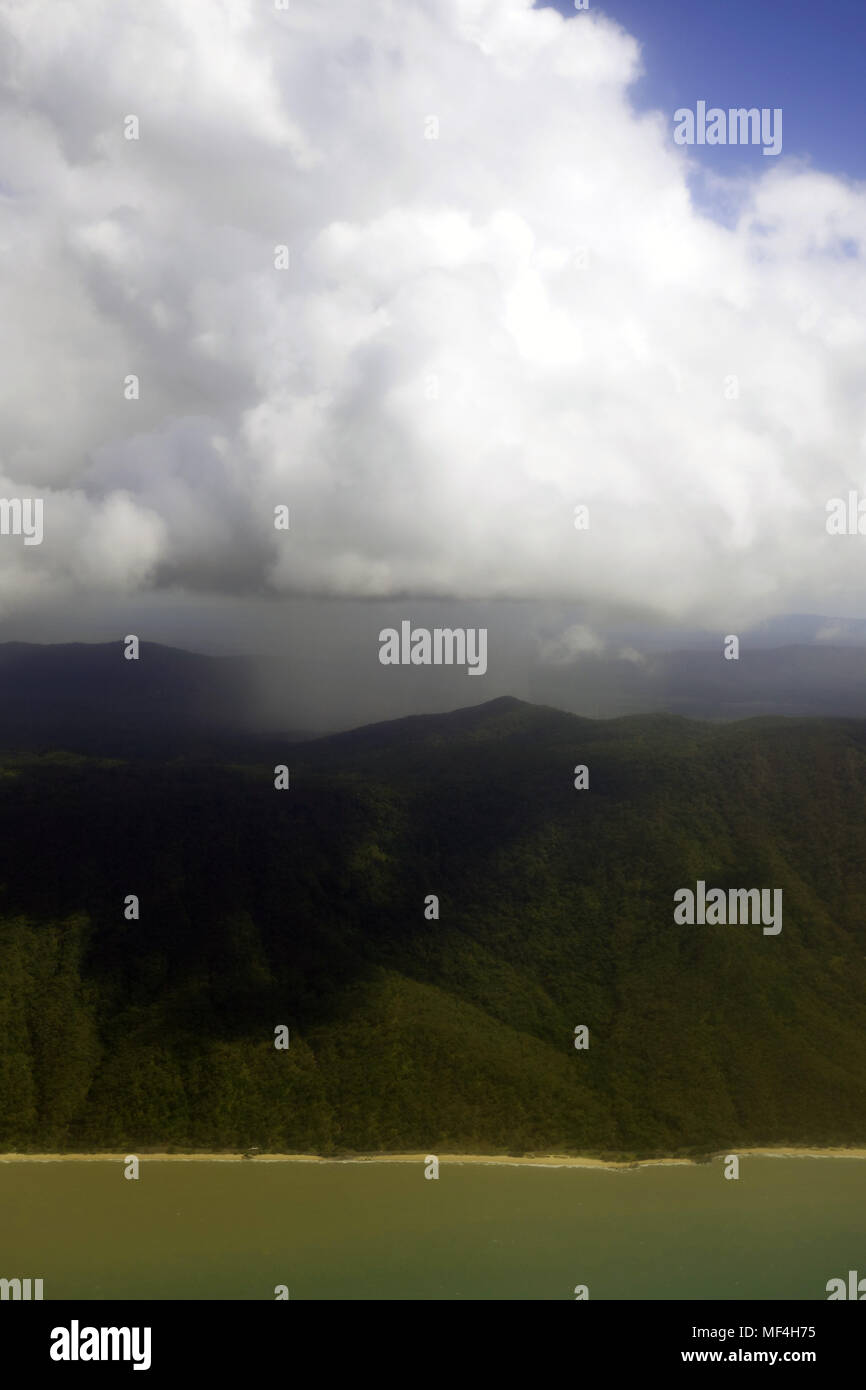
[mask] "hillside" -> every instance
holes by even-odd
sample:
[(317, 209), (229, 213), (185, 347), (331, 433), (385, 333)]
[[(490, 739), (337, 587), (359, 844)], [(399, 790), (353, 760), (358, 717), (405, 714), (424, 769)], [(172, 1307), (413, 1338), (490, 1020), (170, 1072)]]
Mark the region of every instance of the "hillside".
[[(274, 745), (267, 762), (225, 765), (7, 753), (0, 760), (0, 1149), (242, 1149), (336, 1153), (392, 1150), (625, 1154), (695, 1153), (735, 1145), (866, 1143), (866, 724), (854, 720), (764, 719), (714, 726), (666, 715), (596, 722), (507, 699), (445, 715), (410, 718), (294, 746)], [(675, 926), (672, 894), (699, 879), (718, 887), (782, 887), (784, 930), (766, 937), (759, 925)], [(122, 903), (130, 892), (141, 897), (141, 920), (125, 921)], [(291, 790), (273, 789), (274, 764), (291, 766)], [(590, 768), (589, 791), (572, 787), (577, 762)], [(272, 1045), (278, 1023), (292, 1030), (288, 1052)], [(424, 919), (427, 894), (440, 896), (440, 920)], [(578, 1023), (590, 1028), (589, 1050), (572, 1046)]]
[(108, 752), (132, 755), (146, 751), (162, 757), (213, 738), (216, 731), (243, 727), (249, 702), (250, 665), (241, 659), (206, 656), (149, 642), (141, 642), (139, 660), (124, 660), (122, 641), (107, 643), (36, 644), (15, 642), (0, 643), (0, 748), (62, 748), (102, 755)]

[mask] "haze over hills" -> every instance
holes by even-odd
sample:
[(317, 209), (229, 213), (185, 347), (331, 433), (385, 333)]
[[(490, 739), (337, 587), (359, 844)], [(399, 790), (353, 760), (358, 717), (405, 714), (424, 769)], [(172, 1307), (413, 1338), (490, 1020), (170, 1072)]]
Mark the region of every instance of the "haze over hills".
[[(263, 656), (213, 656), (142, 641), (139, 661), (124, 660), (122, 640), (108, 643), (37, 644), (17, 642), (0, 643), (0, 748), (41, 750), (62, 748), (78, 752), (129, 757), (203, 756), (269, 757), (274, 742), (296, 742), (332, 731), (321, 715), (299, 724), (291, 699), (292, 667)], [(660, 712), (683, 714), (691, 718), (740, 719), (757, 715), (866, 717), (866, 646), (857, 637), (864, 623), (795, 615), (743, 636), (739, 661), (725, 661), (719, 636), (695, 633), (688, 649), (662, 649), (658, 634), (639, 648), (637, 635), (622, 631), (595, 650), (581, 651), (573, 661), (538, 663), (527, 670), (524, 681), (531, 700), (593, 718)], [(499, 695), (495, 668), (482, 681), (472, 682), (471, 696)], [(419, 691), (407, 685), (406, 705), (416, 709)], [(310, 666), (306, 654), (299, 651), (295, 665)], [(335, 727), (351, 727), (355, 721), (345, 720)]]
[[(334, 1153), (394, 1151), (557, 1152), (641, 1155), (706, 1152), (726, 1145), (866, 1143), (866, 863), (862, 810), (866, 779), (866, 724), (852, 720), (761, 720), (715, 725), (661, 714), (595, 722), (511, 699), (371, 726), (292, 747), (289, 790), (274, 789), (274, 755), (238, 766), (5, 753), (0, 780), (0, 833), (4, 847), (0, 903), (0, 1149), (261, 1149)], [(782, 932), (765, 936), (760, 925), (677, 925), (673, 893), (699, 880), (711, 887), (781, 887), (785, 899)], [(140, 897), (140, 919), (123, 916), (128, 894)], [(577, 764), (589, 768), (589, 790), (573, 787)], [(273, 1046), (278, 1025), (291, 1029), (287, 1052)], [(573, 1047), (578, 1025), (589, 1028), (589, 1048)], [(431, 893), (439, 898), (438, 920), (424, 914)]]
[(656, 710), (682, 714), (691, 718), (740, 719), (761, 715), (866, 717), (866, 647), (813, 644), (784, 645), (759, 648), (742, 645), (738, 661), (725, 660), (720, 639), (714, 649), (640, 653), (635, 651), (626, 656), (587, 652), (573, 665), (536, 674), (529, 685), (534, 696), (542, 686), (547, 699), (586, 715), (615, 716)]
[(866, 645), (866, 619), (809, 614), (783, 614), (756, 624), (747, 630), (747, 638), (755, 646), (798, 645), (817, 643), (836, 646)]

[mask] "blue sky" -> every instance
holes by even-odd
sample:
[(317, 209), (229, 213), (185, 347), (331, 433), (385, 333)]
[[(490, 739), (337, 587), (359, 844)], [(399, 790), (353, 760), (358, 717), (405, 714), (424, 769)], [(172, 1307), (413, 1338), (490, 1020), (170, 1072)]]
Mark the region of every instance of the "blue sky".
[[(760, 148), (730, 146), (695, 149), (695, 156), (724, 174), (740, 172), (752, 165), (768, 165), (795, 156), (824, 171), (866, 180), (866, 84), (863, 73), (866, 50), (866, 0), (728, 0), (713, 5), (705, 0), (590, 0), (591, 11), (611, 16), (642, 44), (645, 73), (632, 92), (638, 109), (657, 108), (672, 114), (677, 107), (693, 107), (700, 98), (718, 107), (782, 107), (784, 146), (778, 160), (764, 157)], [(572, 0), (558, 0), (552, 7), (580, 22)]]

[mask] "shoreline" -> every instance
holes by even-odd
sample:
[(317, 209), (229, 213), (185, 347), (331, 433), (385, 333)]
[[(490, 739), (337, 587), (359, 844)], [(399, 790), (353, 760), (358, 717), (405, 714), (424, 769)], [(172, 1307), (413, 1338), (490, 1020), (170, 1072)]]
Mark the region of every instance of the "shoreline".
[[(783, 1147), (720, 1150), (700, 1159), (677, 1157), (611, 1160), (569, 1155), (520, 1156), (459, 1154), (436, 1154), (439, 1164), (468, 1165), (516, 1166), (555, 1168), (571, 1167), (615, 1171), (623, 1171), (656, 1166), (701, 1166), (724, 1158), (727, 1151), (741, 1158), (832, 1158), (866, 1159), (866, 1148), (799, 1148)], [(142, 1162), (228, 1162), (344, 1164), (406, 1163), (425, 1164), (426, 1154), (369, 1154), (346, 1157), (328, 1157), (312, 1154), (278, 1154), (258, 1153), (247, 1159), (241, 1152), (139, 1153), (134, 1155)], [(104, 1162), (124, 1163), (128, 1155), (124, 1153), (96, 1152), (90, 1153), (31, 1153), (0, 1153), (0, 1163)]]

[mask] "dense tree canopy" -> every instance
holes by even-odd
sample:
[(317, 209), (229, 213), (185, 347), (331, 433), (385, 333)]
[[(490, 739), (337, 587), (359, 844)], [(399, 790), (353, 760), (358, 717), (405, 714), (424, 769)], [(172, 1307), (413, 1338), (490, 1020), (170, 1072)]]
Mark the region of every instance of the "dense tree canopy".
[[(275, 745), (271, 764), (142, 761), (12, 753), (0, 757), (0, 1149), (29, 1150), (160, 1148), (340, 1152), (392, 1151), (576, 1152), (610, 1155), (702, 1152), (749, 1143), (866, 1143), (866, 866), (863, 809), (866, 786), (866, 724), (840, 720), (756, 720), (721, 727), (664, 716), (594, 722), (505, 699), (450, 715), (403, 720), (293, 747)], [(758, 925), (675, 925), (673, 892), (700, 879), (710, 886), (783, 888), (784, 930), (766, 937)], [(274, 790), (274, 764), (291, 766), (290, 790)], [(589, 767), (589, 791), (574, 790), (573, 768)], [(140, 897), (140, 920), (124, 919), (124, 898)], [(279, 1023), (291, 1030), (288, 1051), (273, 1046)], [(573, 1047), (578, 1024), (589, 1028), (589, 1048)], [(424, 917), (429, 894), (439, 897), (439, 920)]]

